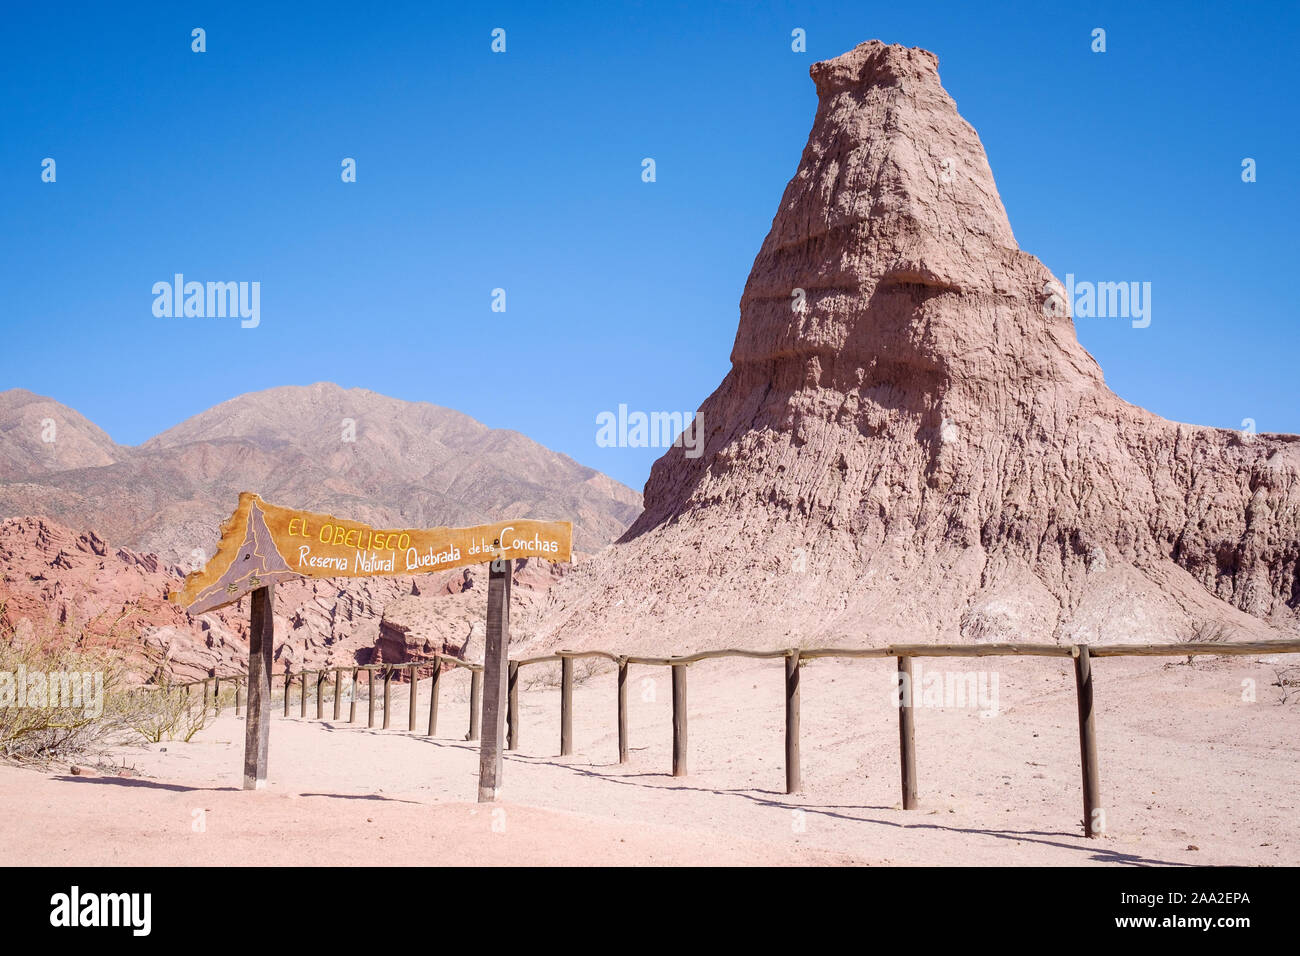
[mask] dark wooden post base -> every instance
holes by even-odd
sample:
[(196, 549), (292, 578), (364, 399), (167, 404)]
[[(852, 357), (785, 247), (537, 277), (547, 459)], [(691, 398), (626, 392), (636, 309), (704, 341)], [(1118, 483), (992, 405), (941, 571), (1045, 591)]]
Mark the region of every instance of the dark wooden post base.
[(505, 743), (505, 720), (509, 697), (508, 680), (509, 611), (513, 560), (504, 559), (490, 562), (487, 619), (483, 676), (482, 722), (478, 802), (489, 802), (497, 799), (502, 785), (503, 769), (502, 751)]
[(1089, 648), (1087, 644), (1077, 645), (1075, 666), (1081, 757), (1083, 800), (1083, 826), (1085, 835), (1091, 838), (1100, 837), (1105, 831), (1105, 815), (1101, 803), (1093, 697), (1093, 687)]
[(786, 765), (786, 794), (795, 794), (801, 785), (800, 728), (800, 657), (798, 649), (792, 649), (785, 659), (785, 693), (786, 715), (785, 755)]
[(899, 681), (899, 720), (902, 805), (905, 810), (915, 809), (917, 805), (917, 778), (914, 735), (914, 706), (916, 694), (912, 678), (912, 663), (910, 657), (897, 657)]
[(675, 664), (671, 666), (672, 680), (673, 728), (673, 768), (672, 773), (674, 777), (687, 776), (687, 673), (685, 664)]
[(273, 585), (267, 585), (254, 591), (251, 596), (250, 636), (248, 670), (248, 689), (243, 789), (264, 789), (267, 783), (271, 705), (271, 675), (274, 639), (273, 620)]

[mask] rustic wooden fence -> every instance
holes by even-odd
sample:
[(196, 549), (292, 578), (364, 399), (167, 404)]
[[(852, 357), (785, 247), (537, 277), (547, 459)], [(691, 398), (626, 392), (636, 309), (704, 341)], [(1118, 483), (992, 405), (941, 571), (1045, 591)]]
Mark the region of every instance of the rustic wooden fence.
[[(432, 668), (432, 693), (429, 706), (427, 737), (437, 733), (441, 677), (445, 663), (471, 670), (469, 729), (465, 739), (478, 740), (480, 732), (480, 705), (483, 667), (450, 656), (436, 655), (430, 660), (401, 664), (349, 665), (284, 674), (283, 716), (290, 717), (293, 684), (300, 686), (299, 717), (308, 717), (309, 686), (315, 684), (315, 715), (318, 720), (325, 717), (325, 689), (333, 678), (332, 715), (334, 720), (342, 720), (344, 673), (348, 674), (348, 723), (356, 722), (357, 700), (361, 674), (366, 674), (367, 694), (367, 727), (374, 728), (376, 721), (376, 674), (380, 675), (382, 687), (382, 730), (391, 727), (391, 686), (393, 677), (404, 674), (411, 685), (408, 713), (408, 731), (414, 732), (417, 726), (418, 686), (421, 671)], [(219, 714), (222, 708), (220, 697), (222, 683), (235, 685), (234, 709), (237, 716), (242, 712), (247, 673), (211, 677), (175, 685), (192, 694), (193, 688), (202, 686), (204, 701)]]
[[(1300, 653), (1300, 640), (1240, 643), (1195, 642), (1171, 644), (1069, 645), (1043, 644), (897, 645), (869, 648), (791, 648), (766, 651), (723, 649), (669, 657), (621, 655), (599, 650), (558, 652), (508, 662), (507, 750), (517, 749), (520, 737), (518, 678), (522, 667), (559, 662), (561, 666), (560, 755), (572, 754), (574, 660), (582, 658), (606, 659), (617, 665), (617, 719), (619, 764), (628, 760), (627, 677), (630, 664), (672, 668), (672, 776), (687, 775), (687, 666), (703, 660), (734, 657), (784, 660), (785, 752), (786, 793), (800, 790), (800, 667), (815, 659), (895, 659), (899, 678), (900, 771), (903, 809), (916, 808), (918, 789), (915, 753), (915, 689), (911, 680), (913, 658), (1029, 656), (1073, 659), (1077, 697), (1085, 835), (1098, 837), (1104, 830), (1093, 701), (1093, 658), (1129, 656), (1233, 656)], [(426, 736), (434, 736), (437, 727), (440, 679), (445, 664), (465, 668), (471, 671), (468, 740), (479, 740), (483, 666), (439, 654), (430, 660), (405, 664), (338, 667), (284, 674), (284, 715), (289, 717), (292, 682), (301, 683), (300, 717), (307, 717), (309, 678), (316, 680), (316, 718), (324, 719), (323, 688), (333, 674), (333, 719), (341, 720), (343, 672), (350, 672), (349, 722), (355, 722), (359, 674), (367, 673), (368, 727), (375, 727), (375, 674), (382, 674), (383, 730), (390, 727), (392, 678), (405, 671), (411, 688), (408, 705), (408, 732), (416, 732), (420, 670), (433, 669)], [(245, 673), (181, 684), (189, 691), (202, 684), (205, 700), (220, 710), (220, 683), (235, 682), (235, 710), (239, 714)]]

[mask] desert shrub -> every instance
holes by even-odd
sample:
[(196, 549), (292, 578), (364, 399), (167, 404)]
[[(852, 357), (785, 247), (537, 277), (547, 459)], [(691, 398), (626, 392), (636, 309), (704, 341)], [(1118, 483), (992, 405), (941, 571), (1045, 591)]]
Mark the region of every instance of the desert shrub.
[[(1214, 644), (1230, 642), (1236, 635), (1237, 629), (1222, 621), (1202, 621), (1180, 636), (1176, 642), (1177, 644), (1198, 643), (1207, 643)], [(1188, 655), (1186, 664), (1191, 665), (1195, 660), (1195, 655)]]
[(158, 743), (164, 740), (182, 740), (187, 742), (206, 725), (211, 705), (200, 696), (191, 696), (184, 687), (164, 685), (137, 689), (125, 695), (123, 710), (130, 728), (147, 742)]
[[(130, 739), (130, 727), (124, 707), (128, 674), (107, 642), (99, 641), (99, 646), (87, 647), (81, 631), (63, 624), (41, 634), (32, 626), (23, 629), (7, 624), (0, 625), (0, 758), (21, 761), (41, 761), (97, 753)], [(4, 621), (4, 607), (0, 605), (0, 621)]]
[[(57, 759), (104, 758), (109, 748), (146, 741), (155, 743), (170, 739), (189, 741), (206, 724), (213, 703), (168, 682), (164, 665), (156, 666), (152, 686), (134, 686), (120, 650), (130, 644), (127, 623), (133, 610), (129, 605), (106, 629), (98, 619), (83, 627), (65, 622), (40, 628), (25, 622), (20, 626), (7, 623), (4, 605), (0, 603), (0, 759), (42, 763)], [(235, 685), (222, 687), (222, 707), (234, 707)]]
[[(540, 688), (559, 688), (562, 684), (562, 668), (559, 662), (530, 666), (520, 670), (520, 691), (528, 691)], [(603, 658), (576, 658), (574, 662), (574, 684), (581, 684), (595, 676), (614, 669), (615, 664)]]
[(1279, 704), (1286, 704), (1300, 698), (1300, 665), (1273, 665), (1276, 679), (1272, 686), (1279, 688)]
[(1203, 621), (1194, 628), (1183, 640), (1184, 642), (1197, 643), (1224, 643), (1230, 641), (1235, 635), (1237, 629), (1222, 621)]

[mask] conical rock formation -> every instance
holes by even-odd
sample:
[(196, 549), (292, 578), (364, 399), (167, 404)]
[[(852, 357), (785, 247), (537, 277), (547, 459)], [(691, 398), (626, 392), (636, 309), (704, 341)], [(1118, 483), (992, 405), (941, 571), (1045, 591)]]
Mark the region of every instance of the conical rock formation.
[(1079, 345), (1059, 284), (1040, 261), (1018, 249), (978, 136), (941, 86), (934, 54), (873, 41), (810, 69), (820, 98), (812, 133), (745, 286), (730, 373), (701, 407), (706, 440), (697, 459), (675, 446), (656, 463), (645, 490), (645, 511), (619, 542), (579, 567), (559, 585), (533, 628), (544, 645), (679, 651), (711, 646), (932, 641), (1167, 641), (1215, 635), (1273, 639), (1300, 631), (1300, 438), (1175, 424), (1121, 400), (1106, 387), (1098, 363)]

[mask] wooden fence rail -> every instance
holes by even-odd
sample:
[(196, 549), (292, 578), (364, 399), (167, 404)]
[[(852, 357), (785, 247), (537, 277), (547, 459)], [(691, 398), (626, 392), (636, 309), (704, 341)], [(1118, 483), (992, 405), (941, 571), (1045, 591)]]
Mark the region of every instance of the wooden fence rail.
[[(1300, 653), (1300, 640), (1238, 643), (1197, 642), (1108, 646), (1008, 643), (972, 645), (906, 644), (867, 648), (790, 648), (773, 650), (719, 649), (672, 657), (621, 655), (599, 650), (557, 652), (508, 662), (507, 749), (517, 749), (520, 737), (519, 672), (523, 667), (557, 662), (561, 664), (560, 754), (572, 754), (574, 661), (581, 658), (603, 659), (617, 664), (617, 718), (619, 763), (627, 762), (629, 745), (627, 698), (628, 665), (669, 666), (672, 679), (672, 776), (688, 774), (687, 675), (689, 664), (720, 658), (784, 659), (786, 793), (800, 790), (800, 668), (817, 659), (895, 659), (897, 668), (902, 808), (914, 809), (919, 801), (915, 746), (915, 689), (912, 685), (913, 658), (1030, 656), (1072, 659), (1078, 708), (1084, 834), (1094, 838), (1104, 831), (1105, 814), (1101, 799), (1092, 664), (1094, 658), (1133, 656), (1247, 656)], [(479, 740), (483, 666), (436, 654), (429, 660), (404, 664), (410, 684), (408, 732), (416, 731), (419, 669), (432, 666), (427, 736), (436, 735), (441, 674), (446, 664), (471, 670), (469, 729), (465, 740)], [(355, 722), (358, 673), (367, 672), (369, 728), (375, 723), (375, 672), (380, 671), (384, 683), (383, 728), (390, 726), (391, 681), (398, 665), (377, 664), (352, 666), (351, 695), (348, 722)], [(211, 677), (179, 685), (190, 695), (194, 686), (202, 685), (204, 706), (219, 707), (220, 682), (224, 680), (236, 684), (236, 712), (240, 706), (240, 687), (249, 679), (244, 673)], [(309, 674), (317, 677), (317, 718), (323, 717), (322, 688), (330, 669), (300, 672), (300, 716), (305, 718)], [(340, 719), (341, 668), (334, 667), (334, 719)], [(292, 676), (285, 672), (284, 716), (289, 716)]]

